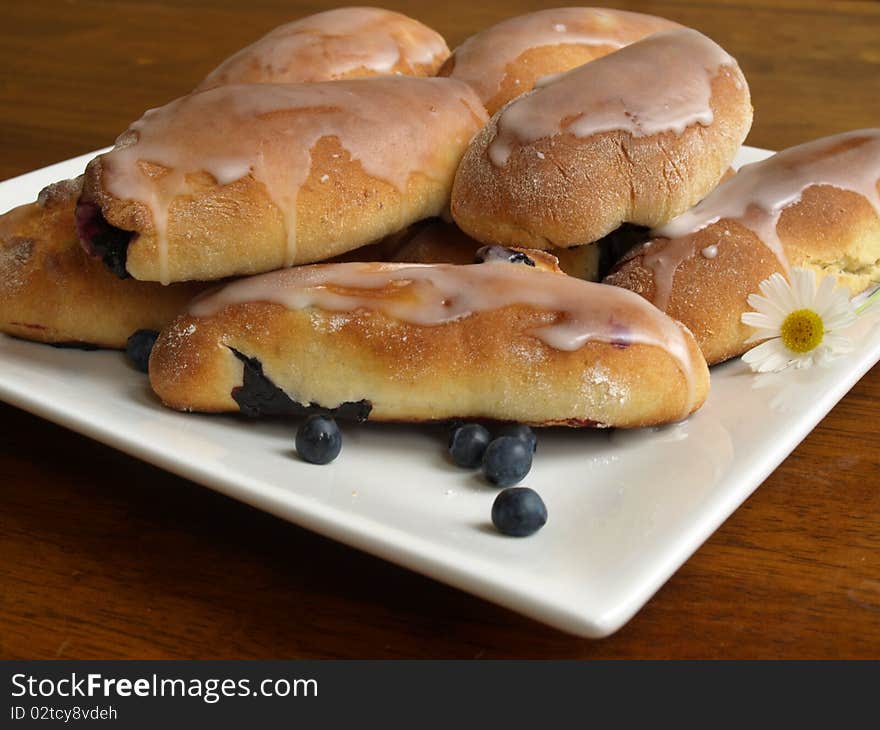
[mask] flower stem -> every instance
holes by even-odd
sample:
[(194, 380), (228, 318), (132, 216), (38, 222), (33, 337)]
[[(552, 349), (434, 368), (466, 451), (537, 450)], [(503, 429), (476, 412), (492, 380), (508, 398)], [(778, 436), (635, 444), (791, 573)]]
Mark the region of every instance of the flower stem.
[(860, 306), (855, 309), (855, 314), (860, 315), (876, 302), (880, 299), (880, 287), (878, 287)]

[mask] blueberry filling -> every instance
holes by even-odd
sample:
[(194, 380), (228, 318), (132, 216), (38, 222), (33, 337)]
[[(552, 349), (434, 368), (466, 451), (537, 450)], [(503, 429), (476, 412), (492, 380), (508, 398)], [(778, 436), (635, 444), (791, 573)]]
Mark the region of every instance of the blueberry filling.
[(518, 251), (499, 245), (482, 246), (476, 253), (475, 258), (475, 263), (500, 262), (519, 264), (535, 267), (535, 262), (523, 252)]
[(611, 345), (616, 349), (625, 350), (633, 343), (633, 336), (631, 328), (627, 324), (616, 321), (612, 318), (610, 325), (612, 333)]
[(124, 279), (130, 276), (126, 269), (127, 249), (135, 234), (131, 231), (126, 231), (112, 225), (105, 219), (98, 204), (80, 201), (77, 206), (75, 215), (78, 234), (80, 240), (87, 253), (93, 256), (100, 257), (108, 268), (120, 278)]
[(231, 396), (238, 405), (241, 413), (249, 417), (284, 415), (300, 416), (315, 413), (331, 415), (337, 418), (366, 421), (372, 409), (372, 405), (367, 399), (356, 402), (346, 402), (334, 408), (326, 408), (314, 403), (306, 405), (296, 402), (273, 383), (264, 373), (261, 362), (256, 358), (251, 358), (230, 347), (233, 353), (243, 364), (243, 381), (241, 386), (234, 387), (231, 392)]

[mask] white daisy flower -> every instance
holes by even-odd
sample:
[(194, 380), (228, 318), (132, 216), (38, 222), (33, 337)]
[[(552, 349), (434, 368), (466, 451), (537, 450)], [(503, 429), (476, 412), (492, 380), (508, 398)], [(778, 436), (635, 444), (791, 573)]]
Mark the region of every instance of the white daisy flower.
[(761, 295), (750, 294), (747, 301), (755, 311), (742, 313), (741, 322), (757, 329), (747, 342), (765, 341), (742, 356), (743, 360), (756, 372), (777, 372), (793, 365), (798, 368), (809, 367), (815, 363), (823, 366), (838, 356), (852, 351), (853, 343), (840, 332), (853, 324), (857, 318), (847, 290), (836, 286), (835, 277), (825, 276), (818, 287), (813, 270), (794, 268), (789, 273), (790, 283), (781, 273), (775, 273), (760, 284)]

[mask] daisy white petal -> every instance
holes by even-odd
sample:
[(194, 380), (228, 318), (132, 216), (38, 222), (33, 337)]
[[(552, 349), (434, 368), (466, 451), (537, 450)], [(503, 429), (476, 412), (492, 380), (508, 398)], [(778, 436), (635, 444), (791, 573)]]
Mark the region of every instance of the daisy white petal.
[(776, 272), (759, 284), (759, 289), (764, 298), (769, 301), (773, 301), (779, 303), (783, 308), (788, 309), (791, 303), (789, 297), (790, 288), (782, 275)]
[(826, 332), (838, 331), (843, 330), (855, 323), (857, 317), (851, 310), (839, 313), (835, 313), (830, 316), (822, 317)]
[(823, 349), (817, 356), (817, 360), (819, 364), (825, 367), (848, 354), (848, 351), (841, 350)]
[(757, 294), (750, 294), (747, 299), (749, 305), (758, 312), (766, 315), (774, 321), (778, 326), (787, 314), (789, 310), (776, 301)]
[(779, 350), (780, 344), (775, 341), (771, 340), (749, 350), (742, 355), (742, 360), (751, 365), (760, 363), (767, 359), (770, 355)]
[(852, 303), (848, 289), (842, 286), (837, 286), (832, 276), (830, 276), (823, 280), (823, 289), (829, 281), (833, 285), (827, 293), (823, 292), (825, 295), (820, 302), (818, 295), (814, 307), (821, 314), (831, 313), (835, 311), (853, 311)]
[(815, 295), (812, 306), (815, 310), (824, 320), (826, 316), (834, 307), (838, 300), (835, 295), (837, 292), (837, 283), (835, 277), (831, 276), (826, 276), (821, 281)]
[(823, 348), (816, 351), (813, 359), (814, 363), (820, 367), (828, 367), (835, 357), (827, 348)]
[(780, 372), (791, 366), (792, 360), (788, 358), (782, 353), (773, 353), (759, 368), (758, 372)]
[(775, 326), (778, 327), (778, 323), (774, 324), (774, 320), (764, 313), (758, 312), (746, 312), (741, 315), (741, 323), (758, 328), (770, 329)]
[(830, 331), (844, 328), (849, 326), (855, 322), (857, 318), (855, 310), (849, 297), (849, 292), (845, 289), (840, 287), (834, 291), (830, 303), (822, 310), (817, 309), (817, 311), (822, 318), (825, 325), (826, 330)]
[(815, 356), (816, 364), (822, 367), (829, 367), (831, 363), (841, 357), (844, 353), (835, 352), (829, 349), (824, 349)]
[(796, 299), (796, 304), (801, 307), (810, 306), (815, 299), (816, 293), (816, 281), (815, 272), (805, 269), (793, 268), (790, 273), (791, 287)]
[(785, 353), (785, 349), (779, 340), (774, 339), (766, 342), (750, 350), (743, 355), (743, 360), (758, 372), (774, 372), (785, 368), (789, 364), (789, 359)]
[(759, 329), (746, 340), (746, 344), (749, 344), (775, 338), (779, 338), (779, 329), (775, 328)]
[(827, 351), (833, 354), (846, 354), (852, 352), (855, 346), (851, 338), (835, 333), (830, 333), (825, 336), (823, 344), (823, 350)]
[(782, 274), (776, 272), (762, 282), (759, 286), (761, 293), (768, 299), (777, 303), (786, 311), (792, 311), (798, 306), (792, 290)]

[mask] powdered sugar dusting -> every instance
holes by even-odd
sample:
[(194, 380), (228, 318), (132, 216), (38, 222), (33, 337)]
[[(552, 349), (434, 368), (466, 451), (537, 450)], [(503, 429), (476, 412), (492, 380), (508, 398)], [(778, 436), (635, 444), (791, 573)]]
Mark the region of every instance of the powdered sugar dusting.
[(600, 364), (596, 364), (584, 371), (582, 381), (582, 393), (596, 405), (606, 405), (611, 402), (621, 405), (625, 403), (628, 397), (628, 389), (619, 382), (606, 367)]

